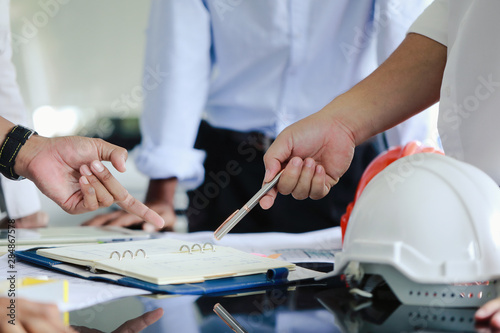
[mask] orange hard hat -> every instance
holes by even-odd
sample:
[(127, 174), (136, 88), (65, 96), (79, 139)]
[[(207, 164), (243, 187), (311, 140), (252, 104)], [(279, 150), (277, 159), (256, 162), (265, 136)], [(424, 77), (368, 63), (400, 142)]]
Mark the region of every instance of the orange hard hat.
[(345, 213), (341, 218), (342, 241), (343, 241), (350, 215), (355, 203), (368, 183), (370, 182), (372, 178), (386, 167), (393, 162), (402, 157), (419, 153), (438, 153), (444, 155), (442, 151), (432, 147), (422, 145), (419, 141), (412, 141), (403, 146), (405, 147), (399, 146), (393, 147), (377, 156), (367, 167), (363, 173), (357, 187), (354, 200), (348, 205)]

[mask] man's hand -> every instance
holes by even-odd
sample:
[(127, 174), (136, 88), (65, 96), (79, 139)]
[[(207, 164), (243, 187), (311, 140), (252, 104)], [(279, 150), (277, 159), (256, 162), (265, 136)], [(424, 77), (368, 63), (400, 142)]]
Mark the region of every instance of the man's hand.
[[(39, 303), (19, 298), (16, 301), (16, 308), (15, 325), (10, 324), (8, 321), (13, 319), (8, 316), (8, 311), (2, 311), (0, 318), (0, 332), (11, 333), (24, 332), (28, 333), (63, 332), (69, 333), (70, 332), (76, 333), (76, 331), (69, 327), (65, 326), (62, 320), (62, 317), (56, 305)], [(10, 299), (6, 297), (0, 297), (0, 307), (3, 309), (7, 309), (10, 304)]]
[(278, 191), (283, 194), (292, 194), (294, 198), (301, 200), (309, 197), (313, 199), (323, 198), (338, 181), (348, 168), (352, 160), (354, 153), (355, 141), (350, 129), (337, 120), (332, 120), (327, 113), (320, 111), (286, 128), (276, 139), (264, 156), (266, 171), (264, 182), (269, 182), (284, 167), (284, 171), (280, 178), (278, 185), (259, 201), (262, 209), (269, 209), (273, 204)]
[(35, 135), (24, 144), (16, 158), (15, 172), (33, 181), (42, 192), (64, 209), (67, 213), (76, 214), (95, 210), (100, 207), (107, 207), (116, 202), (123, 209), (160, 228), (164, 227), (164, 221), (158, 214), (147, 207), (129, 194), (104, 166), (100, 161), (110, 161), (119, 172), (125, 172), (125, 162), (127, 158), (127, 151), (123, 148), (113, 145), (102, 140), (82, 137), (70, 137), (48, 138)]
[(149, 232), (158, 231), (172, 231), (176, 220), (175, 212), (173, 206), (162, 202), (152, 203), (147, 202), (144, 204), (164, 218), (165, 224), (163, 228), (159, 228), (148, 223), (144, 223), (144, 219), (122, 210), (96, 216), (82, 224), (88, 226), (103, 226), (105, 225), (127, 227), (135, 227), (139, 226), (144, 230)]
[(90, 225), (94, 226), (109, 225), (127, 227), (136, 226), (142, 224), (142, 228), (147, 231), (164, 230), (172, 230), (176, 221), (176, 217), (174, 207), (174, 198), (178, 182), (177, 178), (173, 177), (172, 178), (160, 179), (154, 179), (150, 180), (147, 192), (146, 200), (145, 204), (152, 210), (156, 212), (164, 219), (165, 223), (163, 229), (144, 223), (144, 219), (130, 214), (124, 211), (119, 211), (101, 215), (94, 218), (84, 223), (84, 225)]
[[(18, 218), (15, 219), (16, 223), (16, 228), (40, 228), (48, 226), (49, 218), (48, 214), (42, 211), (37, 212), (30, 215)], [(0, 221), (0, 229), (6, 229), (10, 218), (8, 217)]]
[[(164, 312), (162, 308), (157, 308), (157, 309), (147, 312), (140, 316), (136, 318), (127, 321), (119, 327), (112, 332), (114, 333), (133, 333), (140, 332), (156, 322), (163, 316)], [(82, 333), (103, 333), (99, 330), (98, 330), (80, 326), (73, 326), (76, 331)]]
[(490, 328), (496, 331), (500, 329), (500, 297), (490, 301), (485, 304), (479, 308), (475, 315), (475, 319), (477, 323), (476, 326), (479, 328)]

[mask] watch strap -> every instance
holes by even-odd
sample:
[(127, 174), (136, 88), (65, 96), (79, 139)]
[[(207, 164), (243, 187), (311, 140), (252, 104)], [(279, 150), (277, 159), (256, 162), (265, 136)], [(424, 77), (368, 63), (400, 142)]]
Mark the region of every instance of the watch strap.
[(14, 180), (20, 180), (24, 178), (18, 175), (14, 171), (14, 167), (16, 158), (21, 148), (25, 143), (33, 134), (37, 134), (35, 131), (20, 125), (15, 125), (7, 135), (5, 140), (0, 147), (0, 171), (3, 175), (9, 179)]

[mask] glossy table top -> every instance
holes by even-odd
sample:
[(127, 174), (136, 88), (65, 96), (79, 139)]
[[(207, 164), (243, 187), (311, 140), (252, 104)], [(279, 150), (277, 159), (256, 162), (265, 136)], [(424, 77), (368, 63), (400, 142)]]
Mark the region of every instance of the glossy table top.
[[(373, 300), (356, 298), (337, 285), (331, 286), (301, 286), (290, 288), (281, 288), (222, 296), (139, 296), (125, 298), (79, 310), (70, 313), (70, 323), (82, 332), (220, 332), (233, 332), (213, 311), (214, 304), (220, 303), (237, 321), (248, 332), (367, 332), (475, 332), (473, 316), (476, 309), (457, 309), (438, 307), (408, 306), (400, 304), (389, 295)], [(158, 321), (147, 327), (143, 320), (144, 314), (157, 308), (163, 308), (163, 314)]]

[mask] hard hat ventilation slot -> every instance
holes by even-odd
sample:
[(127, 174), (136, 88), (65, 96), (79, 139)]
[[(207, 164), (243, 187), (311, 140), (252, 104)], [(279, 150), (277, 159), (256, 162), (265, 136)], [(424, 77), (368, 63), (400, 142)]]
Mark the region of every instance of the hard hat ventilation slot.
[[(377, 287), (372, 289), (373, 299), (377, 299), (380, 288), (392, 292), (399, 301), (404, 304), (415, 305), (448, 307), (474, 307), (479, 306), (496, 297), (497, 297), (496, 280), (470, 283), (446, 284), (419, 283), (411, 280), (393, 267), (388, 265), (361, 264), (365, 273), (364, 280), (369, 281), (368, 277), (377, 276)], [(365, 290), (364, 285), (361, 284), (355, 287)], [(382, 277), (383, 282), (379, 281)]]
[[(467, 286), (440, 285), (442, 286), (435, 286), (448, 291), (446, 292), (439, 292), (438, 290), (428, 289), (424, 287), (426, 289), (419, 289), (411, 288), (407, 290), (407, 296), (404, 298), (411, 304), (419, 304), (423, 302), (432, 302), (432, 299), (441, 301), (445, 303), (451, 302), (455, 306), (456, 306), (462, 303), (467, 304), (474, 300), (480, 300), (484, 302), (497, 296), (495, 292), (489, 291), (480, 291), (481, 285)], [(456, 292), (452, 290), (456, 288)], [(463, 290), (468, 289), (470, 290)]]

